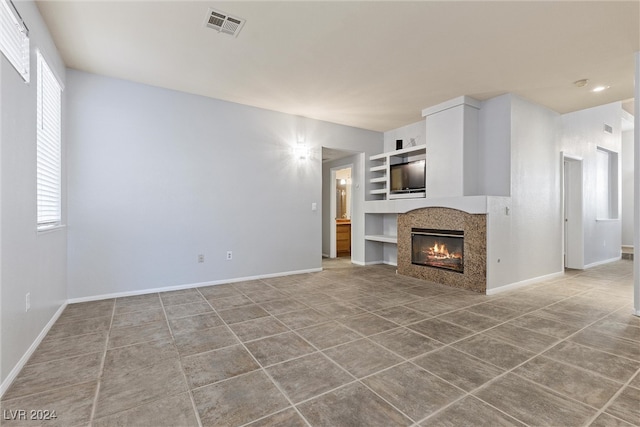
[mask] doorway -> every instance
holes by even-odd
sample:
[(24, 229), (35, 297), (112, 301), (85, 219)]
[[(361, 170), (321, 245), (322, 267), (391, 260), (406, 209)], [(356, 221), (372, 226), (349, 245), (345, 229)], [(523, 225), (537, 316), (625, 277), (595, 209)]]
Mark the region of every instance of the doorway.
[(583, 164), (581, 158), (562, 153), (563, 201), (562, 205), (563, 209), (563, 267), (573, 269), (584, 269), (584, 240), (583, 217)]
[(351, 251), (352, 236), (351, 228), (352, 206), (353, 193), (352, 190), (352, 164), (331, 169), (331, 201), (330, 205), (331, 219), (331, 237), (330, 258), (343, 257), (351, 257)]

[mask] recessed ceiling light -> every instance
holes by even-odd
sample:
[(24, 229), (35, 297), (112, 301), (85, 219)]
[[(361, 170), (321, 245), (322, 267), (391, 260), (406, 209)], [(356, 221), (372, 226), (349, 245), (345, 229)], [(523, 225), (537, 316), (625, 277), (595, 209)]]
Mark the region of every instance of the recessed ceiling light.
[(574, 82), (574, 84), (575, 86), (580, 88), (585, 86), (588, 84), (589, 80), (587, 79), (582, 79)]
[(592, 92), (601, 92), (605, 90), (610, 88), (610, 86), (597, 86), (592, 89)]

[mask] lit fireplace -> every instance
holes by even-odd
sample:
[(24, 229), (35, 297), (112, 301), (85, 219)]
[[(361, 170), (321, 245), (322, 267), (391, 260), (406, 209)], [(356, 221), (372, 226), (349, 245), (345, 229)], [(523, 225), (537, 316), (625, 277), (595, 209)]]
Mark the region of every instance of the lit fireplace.
[(464, 231), (411, 228), (412, 246), (412, 252), (411, 263), (417, 265), (426, 266), (450, 270), (462, 273), (464, 272)]

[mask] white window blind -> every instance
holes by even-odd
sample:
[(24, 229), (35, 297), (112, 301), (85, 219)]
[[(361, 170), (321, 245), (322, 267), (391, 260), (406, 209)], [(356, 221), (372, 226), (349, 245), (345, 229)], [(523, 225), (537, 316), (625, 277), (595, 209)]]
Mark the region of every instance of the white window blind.
[(53, 73), (39, 52), (37, 58), (38, 62), (37, 67), (37, 161), (37, 224), (40, 229), (55, 226), (61, 224), (61, 88)]
[(17, 12), (12, 3), (8, 0), (0, 0), (0, 49), (5, 56), (27, 83), (29, 80), (29, 40), (28, 29)]

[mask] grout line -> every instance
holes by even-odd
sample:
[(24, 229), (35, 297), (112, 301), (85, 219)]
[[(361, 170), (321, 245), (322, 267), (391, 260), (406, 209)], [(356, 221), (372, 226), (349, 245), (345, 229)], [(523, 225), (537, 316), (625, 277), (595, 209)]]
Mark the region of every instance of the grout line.
[[(198, 412), (194, 397), (183, 365), (182, 360), (183, 359), (175, 342), (175, 338), (166, 311), (164, 302), (160, 296), (160, 302), (165, 319), (165, 322), (170, 334), (171, 340), (171, 344), (175, 350), (178, 357), (178, 364), (180, 368), (187, 390), (196, 419), (199, 427), (203, 427), (199, 412)], [(202, 295), (199, 291), (197, 292)]]
[(89, 421), (90, 425), (93, 424), (94, 419), (97, 408), (98, 400), (99, 395), (103, 379), (104, 371), (104, 367), (106, 362), (106, 358), (108, 350), (108, 345), (115, 314), (117, 303), (117, 299), (114, 299), (112, 312), (108, 332), (106, 338), (105, 345), (98, 377), (95, 394), (90, 415), (90, 419)]

